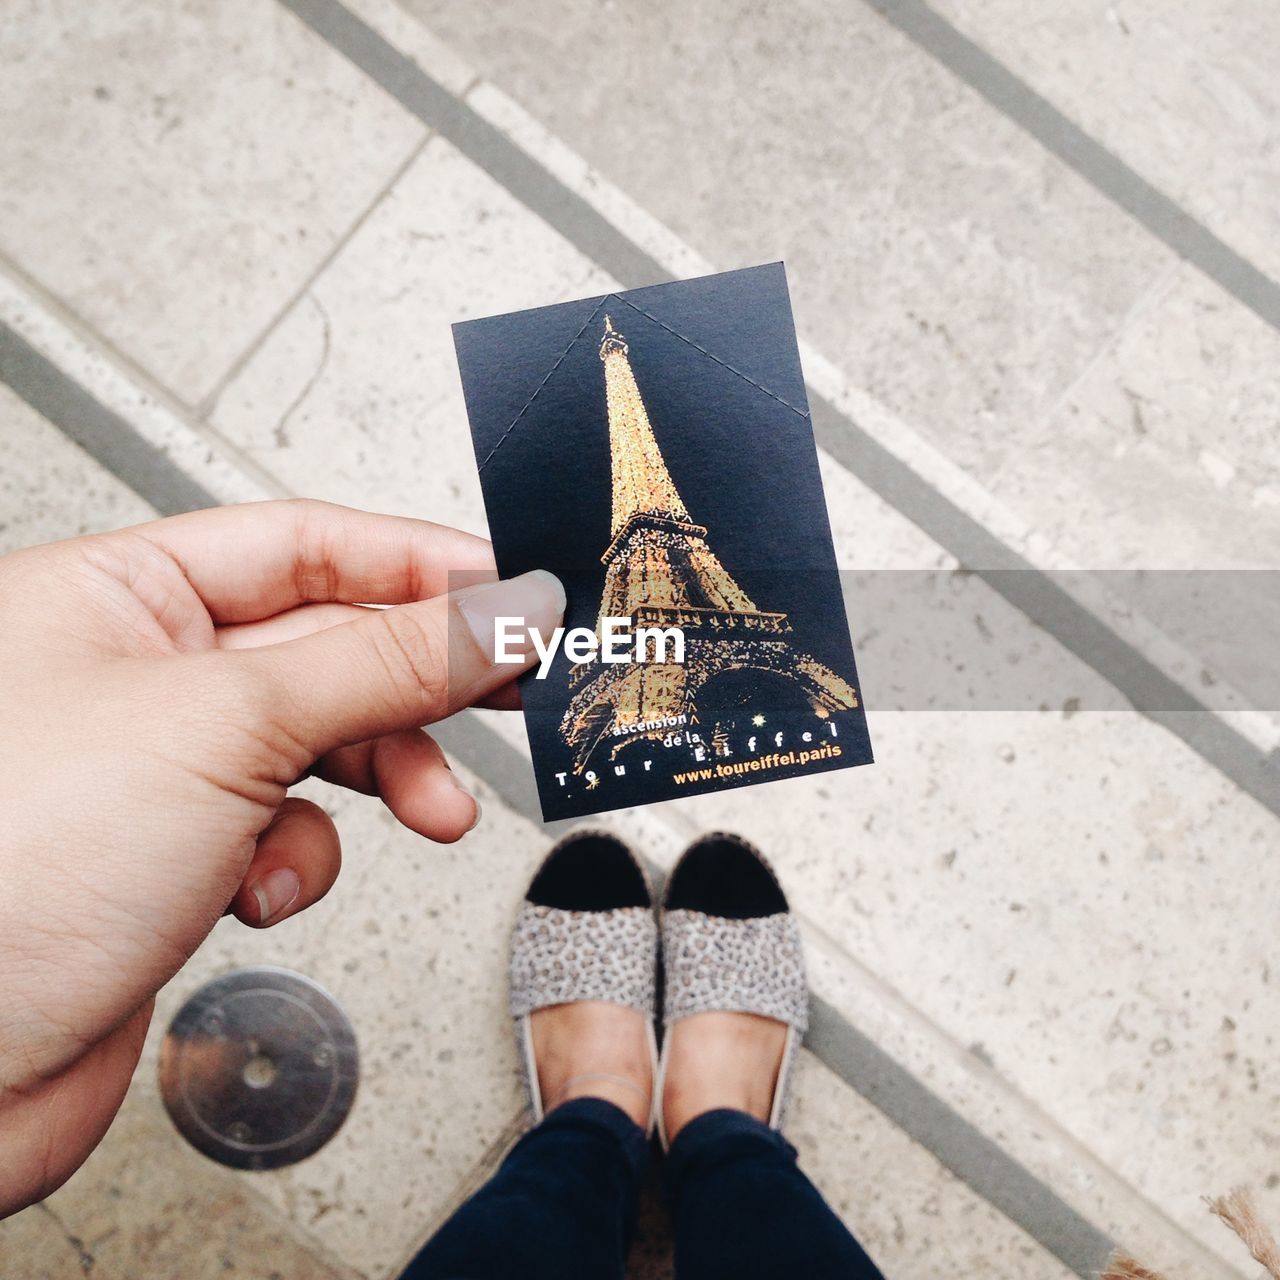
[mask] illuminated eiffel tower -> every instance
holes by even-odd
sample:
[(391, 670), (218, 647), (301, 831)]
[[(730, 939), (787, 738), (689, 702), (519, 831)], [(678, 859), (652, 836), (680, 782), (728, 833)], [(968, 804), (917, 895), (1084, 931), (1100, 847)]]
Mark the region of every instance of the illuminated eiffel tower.
[(717, 678), (735, 670), (784, 678), (800, 691), (817, 717), (858, 706), (857, 691), (827, 666), (794, 648), (786, 637), (792, 630), (785, 613), (761, 611), (724, 567), (706, 542), (707, 529), (693, 521), (670, 475), (651, 426), (629, 362), (627, 344), (607, 315), (599, 353), (604, 366), (612, 469), (612, 539), (600, 559), (607, 569), (596, 634), (606, 618), (630, 618), (631, 627), (680, 628), (685, 636), (685, 662), (651, 661), (604, 664), (596, 660), (574, 666), (570, 679), (575, 691), (561, 724), (561, 734), (575, 752), (574, 772), (581, 773), (598, 748), (609, 742), (608, 759), (637, 740), (661, 740), (677, 725), (698, 725), (698, 701)]

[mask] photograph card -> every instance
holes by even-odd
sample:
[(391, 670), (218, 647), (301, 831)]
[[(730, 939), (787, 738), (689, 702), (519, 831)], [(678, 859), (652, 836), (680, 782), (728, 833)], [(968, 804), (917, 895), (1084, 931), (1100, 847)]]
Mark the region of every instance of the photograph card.
[(538, 665), (520, 679), (523, 705), (542, 813), (547, 821), (867, 764), (872, 755), (826, 508), (784, 268), (779, 263), (456, 324), (453, 333), (498, 572), (506, 578), (538, 567), (556, 573), (567, 590), (564, 630), (546, 641)]

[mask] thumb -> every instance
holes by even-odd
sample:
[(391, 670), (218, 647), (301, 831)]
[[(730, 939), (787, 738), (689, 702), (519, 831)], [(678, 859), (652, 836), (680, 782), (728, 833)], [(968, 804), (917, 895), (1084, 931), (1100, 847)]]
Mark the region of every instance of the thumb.
[[(245, 660), (265, 665), (273, 719), (315, 758), (342, 746), (435, 722), (473, 703), (538, 662), (531, 630), (548, 640), (563, 616), (566, 595), (560, 581), (547, 571), (536, 570), (514, 578), (473, 586), (433, 599), (370, 612), (366, 617), (283, 643), (243, 652)], [(506, 640), (503, 660), (499, 660), (499, 623)]]

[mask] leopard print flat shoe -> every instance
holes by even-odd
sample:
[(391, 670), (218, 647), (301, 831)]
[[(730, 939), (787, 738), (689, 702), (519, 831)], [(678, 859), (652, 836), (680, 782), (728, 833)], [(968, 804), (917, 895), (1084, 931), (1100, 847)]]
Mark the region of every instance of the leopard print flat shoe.
[[(784, 1023), (788, 1029), (768, 1122), (771, 1128), (780, 1129), (794, 1060), (808, 1024), (808, 990), (801, 937), (784, 892), (769, 864), (753, 846), (731, 834), (711, 833), (687, 848), (668, 880), (661, 920), (664, 978), (663, 1021), (669, 1046), (671, 1026), (683, 1017), (713, 1011), (750, 1013)], [(658, 1132), (664, 1149), (668, 1146), (661, 1116), (668, 1055), (664, 1044), (655, 1091)]]
[(543, 1119), (544, 1109), (532, 1041), (531, 1015), (540, 1008), (582, 1001), (600, 1001), (637, 1009), (645, 1014), (652, 1066), (651, 1081), (657, 1079), (657, 1051), (654, 1030), (657, 951), (657, 929), (652, 896), (644, 871), (625, 844), (608, 833), (576, 830), (554, 847), (535, 876), (518, 913), (512, 938), (510, 970), (510, 1011), (514, 1020), (521, 1068), (534, 1123)]

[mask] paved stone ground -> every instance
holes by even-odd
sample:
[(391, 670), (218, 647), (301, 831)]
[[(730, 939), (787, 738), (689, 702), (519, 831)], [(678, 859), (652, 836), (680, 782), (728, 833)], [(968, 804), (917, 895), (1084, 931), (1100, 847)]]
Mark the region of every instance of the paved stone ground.
[[(527, 3), (517, 8), (374, 0), (51, 6), (12, 0), (0, 18), (0, 550), (145, 519), (201, 487), (219, 501), (293, 492), (485, 529), (448, 331), (451, 321), (682, 275), (785, 257), (812, 389), (830, 405), (818, 426), (839, 562), (858, 572), (976, 567), (972, 530), (1040, 566), (1251, 569), (1280, 567), (1280, 464), (1276, 420), (1280, 309), (1276, 256), (1280, 90), (1270, 70), (1280, 15), (1268, 4), (1065, 3), (1031, 21), (1009, 4), (901, 4), (892, 24), (867, 5)], [(975, 657), (1014, 689), (998, 710), (897, 709), (892, 675), (907, 659), (867, 616), (853, 574), (847, 599), (866, 674), (877, 767), (611, 816), (661, 867), (697, 829), (730, 824), (771, 852), (805, 922), (820, 1013), (800, 1074), (792, 1131), (805, 1165), (889, 1276), (1061, 1277), (1099, 1266), (1112, 1239), (1182, 1277), (1250, 1274), (1199, 1198), (1245, 1182), (1280, 1221), (1280, 1013), (1272, 970), (1280, 801), (1274, 716), (1139, 714), (1129, 667), (1083, 650), (1071, 628), (1034, 625), (981, 575), (948, 580), (950, 618), (986, 639), (936, 658), (961, 685)], [(518, 1131), (520, 1103), (503, 1010), (504, 935), (528, 874), (554, 837), (531, 809), (519, 720), (486, 713), (459, 717), (442, 735), (485, 804), (482, 827), (447, 850), (400, 831), (373, 803), (311, 785), (342, 829), (348, 869), (325, 903), (265, 935), (225, 922), (162, 996), (146, 1058), (118, 1123), (87, 1166), (46, 1203), (0, 1225), (3, 1277), (391, 1276)], [(356, 1110), (331, 1146), (292, 1170), (243, 1176), (206, 1162), (177, 1139), (155, 1097), (155, 1047), (169, 1015), (206, 976), (259, 960), (291, 965), (326, 983), (354, 1017), (364, 1061)], [(1185, 668), (1153, 632), (1100, 598), (1086, 604), (1175, 677)], [(667, 1275), (666, 1237), (650, 1204), (634, 1274)], [(1087, 131), (1073, 152), (1045, 140), (1057, 118)], [(136, 466), (138, 440), (170, 459), (169, 473)], [(1017, 675), (1022, 658), (1054, 676), (1052, 695)]]

